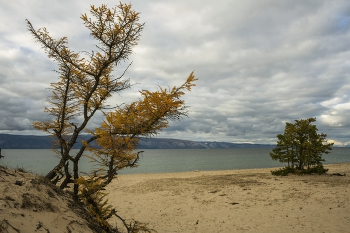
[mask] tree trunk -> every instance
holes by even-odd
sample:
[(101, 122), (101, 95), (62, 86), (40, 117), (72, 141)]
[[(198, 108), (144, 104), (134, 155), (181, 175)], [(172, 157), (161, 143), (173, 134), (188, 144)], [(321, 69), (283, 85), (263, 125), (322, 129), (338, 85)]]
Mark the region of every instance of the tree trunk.
[(52, 180), (56, 175), (56, 171), (60, 171), (64, 166), (65, 162), (66, 161), (62, 158), (57, 166), (48, 173), (45, 177), (47, 179)]
[(71, 177), (72, 177), (70, 173), (69, 174), (68, 166), (69, 168), (69, 164), (68, 162), (64, 165), (65, 171), (65, 178), (63, 182), (61, 183), (60, 188), (61, 189), (63, 189), (67, 187), (68, 183), (71, 183), (72, 182)]
[(78, 191), (79, 185), (76, 183), (75, 182), (79, 177), (78, 162), (80, 161), (78, 160), (74, 161), (73, 162), (73, 166), (74, 180), (74, 197), (77, 201), (78, 197)]

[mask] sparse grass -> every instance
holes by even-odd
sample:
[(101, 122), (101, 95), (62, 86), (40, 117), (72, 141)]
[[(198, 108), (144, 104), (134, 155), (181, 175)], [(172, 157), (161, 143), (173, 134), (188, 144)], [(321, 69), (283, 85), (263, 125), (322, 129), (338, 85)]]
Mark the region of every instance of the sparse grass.
[(21, 208), (25, 209), (29, 209), (33, 207), (34, 205), (31, 200), (32, 198), (30, 194), (28, 193), (24, 193), (22, 196), (22, 203)]
[(30, 172), (26, 170), (23, 166), (21, 167), (17, 166), (15, 170), (19, 172), (26, 173)]
[[(20, 230), (11, 225), (8, 221), (9, 220), (3, 219), (0, 223), (0, 233), (4, 232), (3, 233), (9, 232), (8, 229), (9, 227), (13, 229), (16, 232), (20, 232)], [(9, 231), (12, 232), (14, 231)]]
[(44, 204), (44, 209), (51, 212), (56, 212), (58, 209), (56, 206), (49, 202), (48, 202)]
[[(33, 179), (30, 181), (33, 186), (34, 187), (39, 191), (41, 191), (42, 187), (40, 186), (47, 186), (49, 187), (58, 194), (61, 195), (64, 193), (63, 190), (59, 189), (59, 187), (58, 187), (50, 182), (50, 181), (43, 176), (37, 176), (37, 177)], [(46, 192), (50, 192), (52, 193), (48, 193), (49, 196), (52, 197), (55, 195), (49, 190)]]
[(49, 197), (54, 198), (55, 196), (55, 195), (52, 191), (48, 189), (47, 191), (46, 191), (49, 196)]
[(58, 209), (58, 207), (57, 207), (51, 203), (39, 198), (38, 197), (28, 193), (24, 193), (22, 196), (22, 203), (21, 208), (26, 209), (34, 209), (37, 211), (45, 211), (56, 212)]
[(13, 197), (5, 196), (5, 200), (14, 201), (16, 200), (12, 198)]
[(0, 166), (0, 171), (1, 173), (5, 173), (6, 175), (10, 175), (15, 176), (7, 171), (9, 170), (8, 167), (4, 166)]

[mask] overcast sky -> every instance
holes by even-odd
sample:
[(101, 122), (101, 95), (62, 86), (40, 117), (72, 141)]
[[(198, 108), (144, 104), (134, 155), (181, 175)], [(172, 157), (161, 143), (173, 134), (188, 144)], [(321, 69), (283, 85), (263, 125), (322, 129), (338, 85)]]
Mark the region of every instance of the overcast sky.
[[(200, 141), (206, 140), (213, 141), (264, 143), (276, 143), (276, 135), (283, 132), (286, 123), (315, 116), (319, 132), (328, 134), (328, 138), (340, 145), (350, 145), (350, 1), (346, 0), (182, 0), (135, 0), (130, 2), (135, 10), (141, 12), (140, 21), (146, 24), (138, 45), (129, 60), (133, 62), (125, 77), (138, 84), (131, 89), (113, 97), (113, 103), (127, 103), (138, 98), (138, 90), (145, 89), (155, 90), (157, 86), (181, 85), (193, 70), (199, 80), (196, 87), (184, 97), (187, 105), (191, 107), (188, 117), (179, 122), (172, 122), (169, 128), (160, 133), (158, 137), (185, 139)], [(0, 2), (0, 133), (25, 134), (39, 134), (31, 126), (31, 122), (49, 119), (43, 111), (49, 91), (49, 83), (57, 81), (56, 63), (49, 59), (27, 30), (25, 20), (29, 20), (36, 29), (46, 27), (53, 38), (67, 36), (70, 48), (76, 51), (93, 51), (94, 42), (79, 17), (83, 13), (88, 13), (91, 5), (100, 6), (103, 2), (112, 8), (118, 1), (70, 0), (57, 1), (39, 0), (17, 0)], [(98, 115), (92, 123), (96, 128), (103, 119)]]

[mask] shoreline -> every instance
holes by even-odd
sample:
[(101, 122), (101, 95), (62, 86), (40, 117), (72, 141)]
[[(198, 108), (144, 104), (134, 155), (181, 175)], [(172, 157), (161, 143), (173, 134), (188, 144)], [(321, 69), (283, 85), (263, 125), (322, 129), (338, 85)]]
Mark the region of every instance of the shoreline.
[[(277, 170), (284, 167), (285, 166), (279, 166), (279, 167), (259, 168), (253, 168), (245, 169), (247, 168), (239, 169), (219, 170), (200, 170), (186, 171), (174, 172), (146, 173), (138, 173), (122, 174), (118, 174), (117, 177), (124, 176), (129, 176), (150, 175), (159, 175), (161, 174), (165, 176), (177, 175), (181, 174), (194, 173), (209, 173), (207, 174), (214, 173), (212, 174), (219, 173), (234, 173), (234, 171), (247, 173), (249, 173), (249, 171), (253, 172), (257, 171), (258, 172), (263, 172), (263, 173), (268, 171), (270, 173), (271, 170)], [(340, 166), (338, 165), (349, 165), (350, 167), (350, 162), (342, 162), (344, 163), (339, 163), (323, 164), (323, 166), (327, 169), (334, 170), (332, 169)], [(326, 172), (329, 173), (330, 171)]]
[[(280, 168), (269, 168), (247, 169), (168, 173), (131, 174), (120, 175), (105, 189), (108, 194), (109, 204), (113, 205), (121, 216), (127, 219), (134, 219), (141, 222), (149, 223), (149, 227), (161, 232), (282, 232), (310, 232), (347, 232), (350, 224), (350, 169), (350, 163), (325, 164), (324, 167), (330, 170), (324, 175), (304, 175), (274, 176), (269, 171)], [(110, 223), (120, 225), (116, 219), (111, 219)], [(336, 176), (332, 173), (346, 174), (346, 176)]]

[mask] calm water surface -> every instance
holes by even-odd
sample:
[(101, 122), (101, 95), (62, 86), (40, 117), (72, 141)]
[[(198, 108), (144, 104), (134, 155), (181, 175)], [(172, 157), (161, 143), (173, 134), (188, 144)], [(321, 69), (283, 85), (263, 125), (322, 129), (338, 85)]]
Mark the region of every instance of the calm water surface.
[[(154, 149), (144, 150), (139, 163), (139, 167), (131, 169), (126, 169), (119, 172), (121, 174), (144, 173), (157, 173), (180, 172), (199, 170), (203, 171), (218, 170), (243, 169), (259, 168), (280, 167), (285, 165), (271, 159), (268, 153), (273, 150), (270, 148), (235, 148), (233, 149)], [(51, 150), (41, 149), (3, 149), (2, 152), (5, 158), (0, 159), (0, 165), (8, 166), (13, 168), (18, 167), (22, 167), (32, 172), (44, 175), (52, 169), (57, 164), (59, 160)], [(325, 164), (330, 163), (339, 163), (350, 162), (350, 147), (342, 148), (334, 148), (330, 154), (322, 156), (326, 159)], [(82, 172), (90, 172), (93, 168), (93, 164), (90, 163), (88, 158), (83, 157), (80, 165)]]

